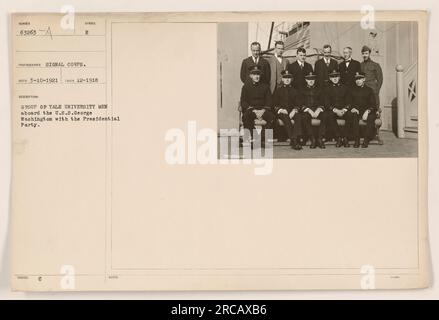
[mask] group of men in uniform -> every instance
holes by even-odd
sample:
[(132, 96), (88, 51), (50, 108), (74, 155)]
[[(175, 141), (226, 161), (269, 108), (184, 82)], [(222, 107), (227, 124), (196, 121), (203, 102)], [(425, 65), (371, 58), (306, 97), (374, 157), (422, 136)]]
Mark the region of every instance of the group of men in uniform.
[[(366, 127), (362, 147), (367, 148), (370, 140), (374, 138), (375, 132), (375, 121), (379, 107), (379, 91), (382, 85), (383, 77), (381, 67), (370, 58), (371, 49), (365, 45), (362, 49), (363, 63), (352, 59), (352, 48), (348, 47), (344, 48), (343, 53), (344, 61), (339, 64), (331, 55), (332, 50), (330, 45), (324, 45), (323, 50), (323, 57), (316, 62), (314, 68), (306, 60), (306, 49), (302, 47), (297, 49), (297, 59), (293, 64), (282, 56), (284, 49), (284, 43), (279, 41), (275, 43), (274, 55), (267, 59), (262, 57), (260, 44), (256, 42), (251, 44), (252, 56), (243, 60), (241, 70), (241, 79), (244, 84), (241, 93), (242, 122), (246, 132), (253, 134), (255, 119), (265, 120), (265, 128), (273, 128), (278, 119), (282, 122), (289, 138), (291, 147), (296, 150), (300, 150), (306, 142), (305, 137), (311, 140), (311, 148), (325, 148), (325, 140), (329, 131), (336, 139), (336, 147), (350, 147), (349, 137), (353, 137), (354, 143), (354, 149), (360, 147), (360, 118), (366, 123)], [(247, 140), (252, 137), (247, 134), (243, 140)]]

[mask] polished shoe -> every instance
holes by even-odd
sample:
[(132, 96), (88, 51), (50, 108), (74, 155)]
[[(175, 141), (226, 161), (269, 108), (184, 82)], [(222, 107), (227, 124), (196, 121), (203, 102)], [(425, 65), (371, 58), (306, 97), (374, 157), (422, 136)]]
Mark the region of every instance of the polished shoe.
[(290, 142), (290, 146), (292, 149), (296, 149), (295, 148), (297, 144), (297, 141), (295, 139), (291, 139)]
[(368, 148), (369, 142), (369, 140), (365, 138), (363, 141), (363, 143), (361, 147), (364, 148)]
[(317, 141), (317, 144), (319, 148), (324, 149), (326, 148), (323, 139), (319, 138)]
[(306, 145), (307, 141), (306, 139), (301, 138), (300, 140), (300, 144), (302, 147)]
[(302, 148), (301, 144), (297, 142), (297, 140), (296, 139), (292, 139), (290, 143), (291, 148), (295, 150), (301, 150)]
[(310, 147), (311, 149), (315, 149), (316, 147), (316, 142), (315, 138), (311, 138), (311, 143)]
[(344, 138), (343, 141), (343, 145), (345, 148), (349, 148), (350, 146), (348, 138)]
[(338, 137), (337, 139), (336, 146), (335, 144), (336, 148), (340, 148), (342, 145), (342, 141), (341, 137)]
[(360, 144), (360, 140), (358, 139), (356, 139), (353, 146), (355, 148), (359, 148)]

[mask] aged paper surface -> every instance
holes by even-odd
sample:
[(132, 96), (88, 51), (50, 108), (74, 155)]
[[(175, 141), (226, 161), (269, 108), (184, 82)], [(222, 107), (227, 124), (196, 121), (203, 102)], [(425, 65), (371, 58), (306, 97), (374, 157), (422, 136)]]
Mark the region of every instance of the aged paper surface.
[[(418, 117), (418, 157), (335, 159), (273, 159), (268, 175), (255, 174), (263, 162), (202, 163), (192, 138), (205, 128), (217, 129), (217, 31), (219, 22), (280, 21), (361, 21), (360, 13), (299, 13), (269, 13), (75, 14), (74, 30), (66, 28), (70, 22), (61, 14), (14, 14), (11, 19), (13, 102), (12, 106), (13, 138), (12, 223), (12, 286), (14, 290), (36, 291), (91, 290), (281, 290), (304, 289), (382, 289), (423, 288), (429, 285), (427, 225), (426, 16), (423, 12), (376, 12), (377, 21), (414, 21), (418, 23)], [(184, 163), (172, 164), (166, 159), (174, 132), (183, 133)], [(208, 133), (199, 141), (209, 139)]]

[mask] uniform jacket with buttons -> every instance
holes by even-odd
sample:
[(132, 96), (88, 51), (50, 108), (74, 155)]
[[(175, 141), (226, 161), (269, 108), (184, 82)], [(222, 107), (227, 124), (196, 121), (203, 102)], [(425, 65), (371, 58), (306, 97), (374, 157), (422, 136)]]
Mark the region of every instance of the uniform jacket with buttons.
[(276, 113), (280, 109), (286, 109), (290, 113), (294, 108), (298, 108), (300, 111), (300, 107), (299, 92), (291, 85), (279, 85), (275, 90), (273, 97), (273, 106)]
[(349, 89), (350, 90), (346, 85), (338, 83), (337, 85), (330, 83), (332, 84), (328, 86), (325, 91), (325, 105), (328, 109), (332, 110), (335, 108), (339, 109), (348, 108), (347, 103), (347, 98)]
[(375, 94), (378, 94), (380, 90), (383, 83), (383, 74), (381, 66), (377, 63), (370, 59), (367, 61), (363, 61), (361, 64), (361, 69), (365, 74), (365, 79), (366, 77), (365, 84), (368, 86), (373, 90)]
[(307, 86), (299, 91), (300, 93), (300, 103), (302, 107), (302, 111), (308, 108), (312, 109), (314, 111), (319, 107), (324, 107), (323, 91), (319, 88), (317, 86), (309, 87)]
[(376, 103), (375, 96), (372, 89), (364, 84), (362, 87), (352, 87), (349, 91), (347, 98), (348, 104), (351, 108), (357, 108), (360, 112), (364, 112), (366, 109), (370, 109), (372, 111), (376, 111)]
[(271, 109), (272, 105), (272, 96), (268, 84), (259, 82), (254, 84), (252, 81), (247, 81), (242, 88), (241, 95), (241, 99), (240, 101), (242, 109), (244, 112), (250, 107), (258, 109), (264, 108)]

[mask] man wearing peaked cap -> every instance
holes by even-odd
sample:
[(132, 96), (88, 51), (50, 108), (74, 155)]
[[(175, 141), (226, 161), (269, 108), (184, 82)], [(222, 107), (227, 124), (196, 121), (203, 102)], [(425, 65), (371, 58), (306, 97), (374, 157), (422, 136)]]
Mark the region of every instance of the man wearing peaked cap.
[[(248, 71), (249, 73), (250, 81), (245, 82), (242, 88), (240, 102), (243, 114), (242, 119), (244, 127), (247, 133), (250, 132), (253, 137), (254, 123), (256, 118), (261, 118), (267, 122), (266, 129), (270, 129), (272, 128), (275, 117), (272, 111), (272, 95), (268, 84), (261, 82), (261, 78), (262, 72), (260, 66), (251, 66)], [(247, 134), (243, 140), (248, 140), (249, 138)]]
[[(274, 111), (278, 119), (280, 119), (283, 123), (286, 131), (290, 140), (290, 147), (296, 150), (301, 150), (302, 146), (298, 142), (298, 138), (302, 133), (302, 115), (300, 112), (299, 92), (292, 86), (293, 75), (287, 70), (281, 71), (281, 83), (274, 91), (273, 101)], [(293, 126), (291, 120), (295, 121)]]
[(376, 100), (377, 106), (378, 108), (380, 104), (379, 97), (379, 93), (383, 83), (383, 74), (381, 66), (370, 58), (371, 50), (368, 46), (363, 46), (362, 50), (363, 62), (361, 62), (361, 70), (365, 75), (365, 85), (369, 86), (374, 92)]
[[(349, 143), (347, 133), (348, 128), (351, 128), (353, 116), (349, 111), (349, 107), (347, 103), (348, 87), (345, 85), (340, 83), (340, 72), (334, 71), (329, 74), (330, 84), (327, 88), (325, 96), (326, 100), (325, 105), (327, 110), (328, 120), (328, 127), (330, 127), (334, 133), (336, 140), (337, 140), (336, 147), (349, 147)], [(338, 125), (337, 119), (341, 119), (345, 120), (345, 126)]]
[(360, 133), (359, 120), (361, 119), (366, 122), (366, 131), (362, 146), (363, 148), (367, 148), (370, 140), (373, 139), (375, 131), (375, 120), (377, 116), (376, 113), (377, 109), (376, 106), (375, 97), (372, 89), (365, 85), (365, 74), (362, 72), (358, 72), (354, 75), (356, 86), (351, 89), (347, 97), (347, 104), (349, 105), (352, 116), (352, 126), (355, 143), (354, 144), (354, 148), (358, 148), (360, 145)]
[[(302, 124), (306, 135), (310, 138), (311, 142), (310, 148), (314, 149), (317, 145), (320, 148), (324, 149), (325, 147), (323, 139), (326, 133), (327, 115), (325, 111), (323, 93), (321, 89), (316, 87), (316, 76), (312, 71), (304, 77), (307, 84), (306, 87), (300, 90), (300, 100), (303, 120)], [(312, 125), (312, 119), (320, 119), (320, 124), (317, 128), (316, 133)]]
[(369, 87), (373, 90), (376, 102), (377, 108), (380, 108), (380, 100), (379, 95), (383, 82), (383, 74), (381, 66), (376, 62), (372, 60), (370, 56), (371, 54), (371, 49), (367, 46), (363, 46), (362, 50), (363, 62), (361, 62), (361, 70), (365, 75), (365, 85)]

